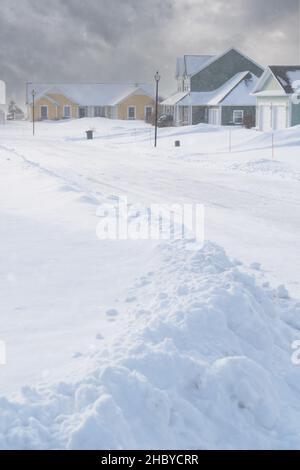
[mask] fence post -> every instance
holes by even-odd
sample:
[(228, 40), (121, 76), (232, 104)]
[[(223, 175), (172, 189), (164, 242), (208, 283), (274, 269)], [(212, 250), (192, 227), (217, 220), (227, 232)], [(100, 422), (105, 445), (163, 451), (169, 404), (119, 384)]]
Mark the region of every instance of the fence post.
[(230, 127), (229, 134), (229, 153), (233, 152), (232, 151), (232, 130)]

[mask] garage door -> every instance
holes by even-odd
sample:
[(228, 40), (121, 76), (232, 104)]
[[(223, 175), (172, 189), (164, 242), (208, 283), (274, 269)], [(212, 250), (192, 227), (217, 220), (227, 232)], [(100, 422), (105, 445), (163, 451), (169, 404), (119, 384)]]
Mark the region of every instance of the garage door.
[(287, 111), (286, 106), (273, 106), (273, 129), (276, 130), (285, 129), (287, 126)]
[(259, 111), (259, 126), (260, 130), (264, 131), (268, 131), (272, 130), (272, 118), (271, 107), (270, 105), (266, 105), (264, 106), (260, 106)]

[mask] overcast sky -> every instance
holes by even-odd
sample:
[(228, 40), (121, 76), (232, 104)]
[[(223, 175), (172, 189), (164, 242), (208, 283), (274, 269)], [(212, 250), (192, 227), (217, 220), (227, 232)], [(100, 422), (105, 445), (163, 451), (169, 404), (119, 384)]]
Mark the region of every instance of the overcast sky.
[(0, 79), (4, 79), (8, 86), (8, 97), (23, 101), (26, 81), (55, 82), (100, 82), (113, 81), (148, 82), (152, 80), (155, 70), (159, 68), (162, 78), (161, 89), (165, 95), (176, 87), (174, 76), (176, 57), (185, 54), (202, 54), (220, 53), (230, 46), (236, 46), (261, 64), (299, 64), (299, 0), (103, 0), (0, 0)]

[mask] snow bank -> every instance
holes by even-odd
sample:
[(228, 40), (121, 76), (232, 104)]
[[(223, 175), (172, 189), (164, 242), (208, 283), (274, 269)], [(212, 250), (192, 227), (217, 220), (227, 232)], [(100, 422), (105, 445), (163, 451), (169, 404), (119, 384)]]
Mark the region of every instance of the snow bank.
[(274, 143), (275, 147), (288, 147), (299, 146), (300, 142), (300, 126), (295, 126), (290, 128), (289, 128), (272, 132), (260, 132), (253, 138), (252, 138), (246, 142), (234, 147), (234, 149), (257, 150), (259, 149), (270, 148), (272, 147), (272, 138), (274, 139)]
[(159, 246), (157, 255), (160, 260), (161, 269), (138, 279), (121, 306), (111, 306), (115, 316), (120, 317), (121, 327), (115, 337), (101, 342), (101, 348), (86, 356), (96, 367), (77, 378), (50, 387), (24, 388), (19, 402), (1, 398), (0, 449), (64, 448), (71, 449), (185, 448), (209, 449), (234, 448), (279, 448), (300, 447), (299, 419), (300, 415), (299, 397), (300, 389), (299, 369), (291, 364), (291, 342), (297, 337), (296, 320), (300, 313), (300, 306), (282, 294), (282, 288), (274, 292), (267, 286), (261, 288), (239, 263), (230, 261), (222, 249), (208, 242), (201, 251), (190, 251), (188, 243), (179, 242)]
[(230, 163), (225, 164), (224, 167), (227, 170), (232, 170), (255, 175), (259, 175), (289, 179), (293, 181), (300, 181), (300, 171), (294, 170), (296, 169), (292, 167), (286, 162), (264, 158), (260, 159), (252, 160), (247, 161)]

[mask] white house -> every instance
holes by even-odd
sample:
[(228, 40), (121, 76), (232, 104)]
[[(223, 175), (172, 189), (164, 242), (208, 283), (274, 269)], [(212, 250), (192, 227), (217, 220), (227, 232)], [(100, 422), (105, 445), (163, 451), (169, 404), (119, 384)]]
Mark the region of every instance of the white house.
[(300, 66), (268, 66), (253, 91), (253, 95), (256, 97), (257, 109), (257, 125), (260, 130), (265, 131), (279, 130), (298, 125), (300, 124)]
[(4, 124), (5, 123), (6, 115), (6, 85), (4, 81), (0, 80), (0, 124)]

